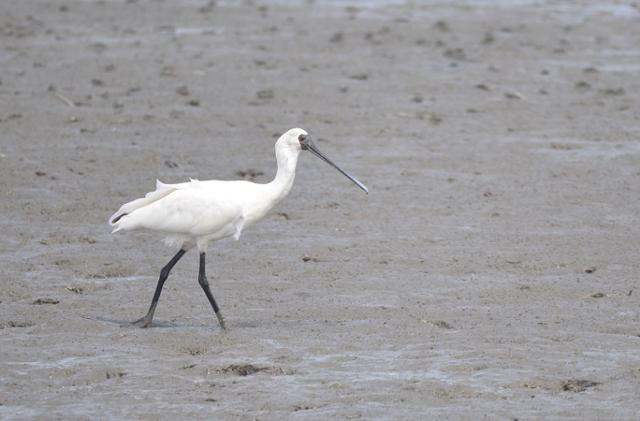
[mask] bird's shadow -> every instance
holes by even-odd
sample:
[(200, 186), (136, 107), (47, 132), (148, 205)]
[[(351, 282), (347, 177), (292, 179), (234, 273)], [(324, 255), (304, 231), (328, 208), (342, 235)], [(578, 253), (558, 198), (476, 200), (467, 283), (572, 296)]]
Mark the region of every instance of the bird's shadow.
[(236, 328), (251, 329), (257, 329), (261, 327), (264, 324), (256, 320), (251, 320), (249, 321), (237, 321), (234, 323), (234, 327)]

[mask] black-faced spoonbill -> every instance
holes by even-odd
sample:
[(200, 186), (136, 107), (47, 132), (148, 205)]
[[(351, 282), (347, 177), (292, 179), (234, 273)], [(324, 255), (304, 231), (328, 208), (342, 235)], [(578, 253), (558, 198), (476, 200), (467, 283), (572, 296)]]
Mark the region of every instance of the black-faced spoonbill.
[(319, 151), (306, 131), (295, 127), (283, 134), (275, 144), (277, 171), (275, 178), (270, 183), (262, 184), (245, 181), (193, 180), (189, 182), (176, 184), (165, 184), (157, 181), (156, 190), (140, 198), (125, 204), (109, 219), (110, 224), (116, 228), (112, 231), (145, 229), (159, 232), (165, 235), (167, 244), (179, 246), (181, 250), (162, 268), (150, 307), (146, 316), (131, 323), (141, 327), (150, 327), (163, 286), (172, 268), (188, 250), (196, 246), (200, 254), (198, 282), (204, 291), (218, 319), (221, 328), (225, 329), (224, 319), (212, 294), (205, 272), (205, 256), (209, 242), (232, 236), (237, 240), (244, 229), (265, 216), (268, 211), (288, 194), (293, 184), (298, 157), (302, 150), (308, 150), (335, 168), (368, 194), (368, 189), (359, 181), (339, 167)]

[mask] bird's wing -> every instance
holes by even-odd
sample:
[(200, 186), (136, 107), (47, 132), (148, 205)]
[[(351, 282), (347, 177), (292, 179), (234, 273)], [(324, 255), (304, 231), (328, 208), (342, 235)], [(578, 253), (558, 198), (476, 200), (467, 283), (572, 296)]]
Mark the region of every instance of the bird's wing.
[(206, 182), (194, 182), (171, 185), (158, 192), (167, 193), (161, 198), (138, 208), (117, 223), (116, 230), (145, 228), (166, 233), (181, 234), (195, 237), (214, 234), (222, 236), (234, 235), (236, 222), (242, 217), (242, 209), (241, 202), (232, 182), (208, 181)]
[[(190, 179), (190, 182), (171, 184), (164, 183), (159, 180), (156, 180), (156, 190), (148, 193), (142, 198), (136, 199), (121, 206), (121, 208), (108, 219), (111, 226), (116, 226), (118, 221), (123, 217), (126, 216), (136, 210), (163, 198), (175, 190), (188, 188), (194, 184), (192, 183), (199, 183), (199, 180), (195, 179)], [(115, 230), (119, 230), (117, 226)]]
[(201, 182), (197, 179), (190, 178), (190, 181), (181, 183), (171, 184), (164, 183), (157, 179), (156, 182), (156, 191), (159, 191), (169, 189), (180, 189), (192, 187), (194, 183), (198, 183)]

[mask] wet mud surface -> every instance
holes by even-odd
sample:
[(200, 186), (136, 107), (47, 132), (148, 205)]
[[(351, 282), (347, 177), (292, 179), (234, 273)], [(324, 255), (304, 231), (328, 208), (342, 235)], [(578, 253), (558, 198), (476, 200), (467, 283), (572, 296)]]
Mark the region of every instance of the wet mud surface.
[[(637, 419), (640, 414), (640, 259), (640, 114), (640, 10), (633, 3), (569, 2), (359, 4), (309, 2), (272, 4), (193, 1), (66, 1), (1, 2), (0, 7), (0, 360), (0, 419), (479, 419)], [(168, 182), (213, 178), (267, 181), (275, 174), (273, 144), (279, 134), (296, 125), (309, 131), (325, 153), (371, 188), (368, 196), (309, 153), (300, 158), (296, 183), (287, 199), (238, 241), (222, 241), (210, 247), (207, 276), (230, 329), (223, 334), (197, 282), (197, 254), (191, 252), (175, 267), (160, 300), (153, 329), (120, 326), (145, 314), (160, 270), (174, 253), (152, 234), (111, 235), (106, 220), (121, 204), (153, 189), (155, 178)]]

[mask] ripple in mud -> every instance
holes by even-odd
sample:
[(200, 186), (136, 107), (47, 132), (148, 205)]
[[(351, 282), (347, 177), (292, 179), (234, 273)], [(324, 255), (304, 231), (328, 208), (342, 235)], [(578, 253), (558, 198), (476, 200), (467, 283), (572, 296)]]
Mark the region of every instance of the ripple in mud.
[(107, 269), (97, 272), (87, 274), (87, 277), (93, 279), (99, 279), (120, 278), (126, 278), (131, 274), (128, 270), (120, 268), (114, 268), (112, 269)]

